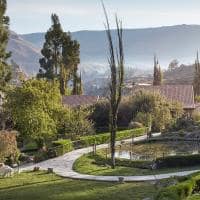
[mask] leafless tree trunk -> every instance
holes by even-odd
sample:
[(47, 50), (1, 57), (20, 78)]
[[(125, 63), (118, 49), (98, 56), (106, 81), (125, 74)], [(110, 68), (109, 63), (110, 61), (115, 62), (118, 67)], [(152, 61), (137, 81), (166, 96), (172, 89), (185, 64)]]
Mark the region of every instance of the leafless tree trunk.
[(110, 128), (111, 138), (110, 142), (111, 152), (111, 156), (112, 168), (115, 168), (115, 144), (116, 138), (117, 124), (117, 120), (118, 108), (121, 101), (123, 83), (124, 81), (124, 60), (123, 39), (123, 35), (122, 22), (118, 20), (117, 15), (116, 17), (117, 35), (118, 43), (115, 51), (113, 42), (110, 26), (107, 13), (104, 4), (102, 3), (106, 19), (106, 23), (105, 25), (108, 42), (109, 50), (109, 56), (108, 60), (110, 68), (111, 73), (110, 90), (110, 99), (109, 97), (110, 105)]

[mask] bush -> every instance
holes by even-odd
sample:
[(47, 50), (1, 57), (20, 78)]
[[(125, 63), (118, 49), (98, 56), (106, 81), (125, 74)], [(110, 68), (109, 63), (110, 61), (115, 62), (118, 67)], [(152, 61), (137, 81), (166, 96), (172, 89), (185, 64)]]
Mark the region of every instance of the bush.
[(40, 150), (42, 151), (38, 151), (35, 155), (34, 158), (34, 162), (37, 163), (48, 159), (49, 158), (47, 152), (47, 151)]
[(187, 117), (183, 117), (178, 119), (177, 120), (176, 122), (172, 128), (172, 129), (178, 131), (176, 130), (187, 129), (194, 126), (194, 122), (193, 119), (188, 119)]
[(136, 128), (140, 128), (144, 127), (142, 123), (133, 121), (131, 121), (129, 125), (129, 128), (132, 129)]
[(196, 122), (200, 122), (200, 112), (195, 111), (192, 115), (192, 119)]
[(16, 134), (15, 132), (1, 131), (0, 132), (0, 163), (3, 162), (7, 161), (8, 164), (13, 164), (17, 162), (18, 160), (19, 155), (19, 151), (17, 147)]
[(167, 187), (168, 188), (161, 189), (157, 195), (156, 196), (155, 200), (181, 200), (185, 199), (190, 196), (195, 188), (197, 180), (196, 180), (192, 178), (191, 179), (180, 183), (176, 185)]
[(55, 156), (59, 156), (63, 155), (68, 152), (72, 151), (73, 149), (72, 141), (71, 140), (67, 140), (62, 139), (52, 142), (53, 148), (48, 151), (50, 155), (49, 156), (49, 157), (53, 157), (54, 155), (52, 154), (55, 154)]
[[(101, 144), (106, 143), (110, 141), (110, 133), (105, 133), (103, 134), (87, 136), (80, 137), (79, 145), (84, 146), (89, 146), (95, 144)], [(121, 140), (129, 138), (143, 135), (146, 131), (146, 128), (140, 128), (138, 129), (134, 129), (122, 131), (117, 132), (116, 136), (116, 140)]]
[[(98, 102), (93, 106), (93, 111), (90, 116), (90, 118), (94, 123), (96, 129), (98, 130), (102, 127), (107, 127), (105, 128), (109, 129), (109, 111), (110, 107), (109, 102), (108, 100), (102, 100)], [(132, 106), (132, 98), (130, 97), (123, 97), (121, 102), (119, 106), (118, 117), (117, 123), (118, 127), (127, 127), (132, 119), (133, 115)]]
[[(152, 162), (150, 161), (134, 161), (126, 159), (122, 159), (116, 158), (116, 166), (131, 167), (133, 168), (148, 169), (151, 167)], [(106, 164), (111, 165), (111, 159), (106, 159), (103, 155), (99, 154), (93, 155), (95, 154), (91, 153), (88, 155), (92, 157), (91, 158), (95, 160), (95, 163), (93, 164), (100, 165), (104, 165)]]
[(182, 166), (186, 167), (198, 165), (200, 165), (200, 156), (198, 153), (197, 155), (193, 155), (177, 156), (172, 156), (161, 158), (157, 158), (156, 161), (157, 168), (169, 168), (184, 167)]

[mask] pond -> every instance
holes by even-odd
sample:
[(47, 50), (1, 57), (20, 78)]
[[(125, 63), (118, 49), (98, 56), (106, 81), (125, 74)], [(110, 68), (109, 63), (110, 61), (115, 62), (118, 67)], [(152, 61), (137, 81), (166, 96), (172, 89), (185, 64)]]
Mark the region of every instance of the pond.
[(127, 159), (136, 160), (153, 160), (159, 157), (173, 156), (178, 155), (184, 155), (199, 154), (200, 152), (200, 144), (196, 142), (189, 142), (181, 141), (179, 142), (175, 141), (171, 141), (169, 142), (158, 142), (148, 143), (133, 145), (129, 143), (117, 146), (115, 156), (117, 158)]

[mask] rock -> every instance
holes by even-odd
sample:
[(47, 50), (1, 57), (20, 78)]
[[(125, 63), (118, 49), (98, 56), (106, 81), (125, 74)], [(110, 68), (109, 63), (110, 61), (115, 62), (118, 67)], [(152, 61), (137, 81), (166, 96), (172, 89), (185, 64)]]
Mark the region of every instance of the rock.
[(5, 177), (9, 177), (13, 175), (14, 171), (12, 168), (6, 165), (2, 165), (0, 168), (0, 176), (4, 178)]
[(53, 168), (48, 168), (47, 172), (49, 173), (53, 173)]
[(124, 177), (119, 177), (118, 180), (119, 178), (119, 183), (124, 183)]
[(40, 167), (35, 166), (33, 169), (34, 173), (35, 172), (40, 170)]

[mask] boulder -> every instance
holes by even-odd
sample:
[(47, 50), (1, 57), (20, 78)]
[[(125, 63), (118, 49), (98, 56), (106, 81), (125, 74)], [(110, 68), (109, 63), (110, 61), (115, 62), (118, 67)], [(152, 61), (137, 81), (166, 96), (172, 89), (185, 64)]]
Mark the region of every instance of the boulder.
[(2, 178), (6, 177), (9, 177), (13, 175), (14, 171), (11, 167), (8, 166), (3, 164), (2, 166), (1, 164), (0, 171), (0, 177), (4, 177)]

